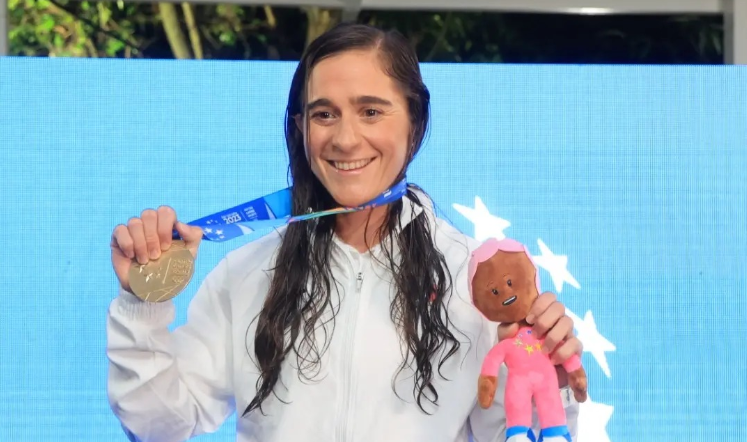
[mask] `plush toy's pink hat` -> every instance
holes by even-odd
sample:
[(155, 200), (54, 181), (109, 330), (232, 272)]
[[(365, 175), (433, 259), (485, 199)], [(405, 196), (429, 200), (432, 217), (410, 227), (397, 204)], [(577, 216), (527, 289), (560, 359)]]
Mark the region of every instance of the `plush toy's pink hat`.
[[(508, 238), (502, 240), (498, 240), (494, 238), (490, 238), (472, 252), (468, 267), (468, 283), (471, 299), (472, 297), (472, 283), (478, 264), (486, 261), (498, 251), (511, 252), (524, 252), (532, 263), (536, 267), (532, 258), (526, 246), (515, 240)], [(535, 277), (538, 293), (541, 293), (539, 272), (535, 272)]]

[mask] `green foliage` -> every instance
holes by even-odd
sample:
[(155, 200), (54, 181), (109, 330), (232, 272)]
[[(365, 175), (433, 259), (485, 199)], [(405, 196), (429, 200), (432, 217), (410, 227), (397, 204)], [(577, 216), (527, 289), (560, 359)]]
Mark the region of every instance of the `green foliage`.
[(9, 0), (10, 31), (9, 35), (10, 55), (44, 56), (107, 57), (128, 57), (141, 55), (139, 48), (145, 40), (144, 30), (155, 21), (150, 6), (145, 4), (118, 2), (109, 4), (85, 1), (55, 0)]
[[(104, 2), (65, 0), (9, 0), (10, 18), (10, 51), (12, 55), (48, 56), (173, 58), (177, 47), (180, 53), (212, 59), (258, 59), (297, 60), (310, 37), (339, 20), (338, 12), (314, 8), (271, 8), (267, 6), (240, 6), (229, 4), (202, 4), (169, 8), (168, 35), (164, 30), (163, 9), (157, 4), (118, 1)], [(415, 46), (422, 61), (445, 62), (579, 63), (723, 63), (723, 30), (720, 16), (590, 16), (431, 11), (363, 11), (357, 21), (401, 30)]]

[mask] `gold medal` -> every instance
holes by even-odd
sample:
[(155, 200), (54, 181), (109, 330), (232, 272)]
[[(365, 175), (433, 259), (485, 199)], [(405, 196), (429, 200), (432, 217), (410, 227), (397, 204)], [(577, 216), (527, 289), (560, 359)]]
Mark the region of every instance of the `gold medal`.
[(194, 258), (191, 253), (186, 247), (184, 242), (180, 240), (174, 240), (170, 248), (162, 254), (157, 260), (153, 260), (142, 266), (134, 259), (129, 271), (129, 279), (132, 292), (140, 299), (147, 302), (164, 302), (176, 296), (189, 284), (194, 272)]

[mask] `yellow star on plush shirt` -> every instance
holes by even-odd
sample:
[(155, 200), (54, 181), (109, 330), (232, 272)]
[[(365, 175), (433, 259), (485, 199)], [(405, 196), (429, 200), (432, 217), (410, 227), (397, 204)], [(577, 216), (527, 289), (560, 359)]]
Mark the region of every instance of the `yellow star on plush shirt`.
[(530, 354), (534, 351), (534, 347), (530, 345), (526, 345), (526, 347), (524, 349), (528, 352), (526, 353)]

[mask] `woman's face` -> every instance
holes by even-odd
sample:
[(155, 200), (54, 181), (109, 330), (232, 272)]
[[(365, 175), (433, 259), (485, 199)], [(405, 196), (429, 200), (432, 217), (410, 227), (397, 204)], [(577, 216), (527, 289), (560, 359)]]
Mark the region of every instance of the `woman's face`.
[(315, 66), (309, 76), (306, 114), (308, 125), (298, 118), (297, 121), (307, 140), (305, 151), (312, 170), (338, 204), (346, 206), (358, 206), (371, 200), (392, 185), (405, 164), (410, 140), (410, 122), (405, 98), (395, 83), (382, 69), (376, 51), (348, 51), (323, 60)]

